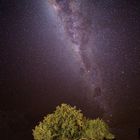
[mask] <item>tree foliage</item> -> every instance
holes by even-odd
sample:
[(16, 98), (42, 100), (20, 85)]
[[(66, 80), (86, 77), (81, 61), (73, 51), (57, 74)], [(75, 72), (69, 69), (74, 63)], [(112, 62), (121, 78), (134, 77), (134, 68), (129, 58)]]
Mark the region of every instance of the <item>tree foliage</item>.
[(102, 140), (105, 138), (108, 140), (112, 140), (114, 137), (109, 131), (108, 125), (102, 120), (98, 119), (94, 120), (89, 120), (85, 118), (81, 112), (81, 110), (77, 110), (76, 107), (71, 107), (71, 106), (66, 104), (62, 104), (61, 106), (56, 107), (56, 110), (54, 111), (55, 112), (44, 117), (43, 121), (38, 124), (33, 131), (34, 140), (78, 140), (82, 139), (93, 140)]
[(114, 135), (109, 132), (109, 128), (107, 124), (102, 120), (98, 118), (94, 120), (87, 120), (86, 124), (84, 128), (83, 135), (84, 137), (91, 140), (91, 139), (94, 140), (103, 140), (105, 138), (106, 140), (110, 140), (114, 139)]

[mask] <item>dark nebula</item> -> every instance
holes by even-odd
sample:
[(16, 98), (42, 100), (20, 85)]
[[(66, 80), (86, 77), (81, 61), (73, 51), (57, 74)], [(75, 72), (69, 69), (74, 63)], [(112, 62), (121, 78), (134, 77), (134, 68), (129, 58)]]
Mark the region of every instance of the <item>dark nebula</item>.
[(48, 0), (41, 0), (37, 1), (29, 0), (1, 0), (0, 3), (0, 137), (4, 140), (20, 140), (24, 139), (29, 140), (33, 139), (32, 134), (32, 130), (37, 123), (45, 115), (52, 112), (58, 104), (65, 103), (75, 105), (82, 110), (85, 115), (90, 118), (94, 118), (98, 117), (102, 118), (109, 123), (112, 131), (118, 140), (138, 140), (140, 124), (140, 90), (139, 86), (140, 80), (140, 18), (140, 2), (136, 0), (131, 1), (125, 0)]

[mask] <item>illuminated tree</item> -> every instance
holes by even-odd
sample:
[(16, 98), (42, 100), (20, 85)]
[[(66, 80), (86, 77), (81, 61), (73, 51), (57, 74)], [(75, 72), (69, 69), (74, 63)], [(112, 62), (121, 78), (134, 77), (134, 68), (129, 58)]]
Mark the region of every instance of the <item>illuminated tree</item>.
[(61, 106), (56, 107), (56, 111), (55, 109), (54, 113), (50, 114), (43, 118), (45, 119), (37, 125), (33, 131), (33, 135), (35, 140), (78, 140), (82, 139), (91, 140), (103, 140), (104, 138), (108, 140), (110, 140), (114, 139), (114, 135), (113, 135), (109, 132), (109, 128), (107, 124), (102, 120), (98, 119), (94, 120), (89, 120), (85, 118), (81, 112), (81, 110), (77, 110), (76, 107), (71, 107), (71, 106), (66, 104), (62, 104)]

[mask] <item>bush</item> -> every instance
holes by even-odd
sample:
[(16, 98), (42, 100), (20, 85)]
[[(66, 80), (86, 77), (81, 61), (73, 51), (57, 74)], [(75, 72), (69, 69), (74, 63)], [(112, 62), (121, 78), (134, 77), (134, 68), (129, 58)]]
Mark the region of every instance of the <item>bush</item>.
[(99, 119), (93, 120), (87, 120), (86, 124), (83, 131), (83, 136), (88, 139), (97, 140), (103, 140), (105, 138), (106, 140), (110, 140), (114, 139), (114, 135), (113, 135), (109, 132), (109, 128), (107, 124), (102, 120), (98, 118)]
[(85, 118), (81, 112), (81, 110), (77, 110), (76, 107), (71, 107), (71, 106), (66, 104), (62, 104), (61, 106), (56, 107), (56, 109), (53, 114), (50, 114), (43, 118), (45, 119), (37, 125), (33, 131), (34, 140), (75, 140), (84, 139), (99, 140), (103, 140), (105, 137), (107, 140), (111, 140), (115, 137), (109, 132), (109, 129), (106, 123), (99, 119), (93, 120), (89, 120)]

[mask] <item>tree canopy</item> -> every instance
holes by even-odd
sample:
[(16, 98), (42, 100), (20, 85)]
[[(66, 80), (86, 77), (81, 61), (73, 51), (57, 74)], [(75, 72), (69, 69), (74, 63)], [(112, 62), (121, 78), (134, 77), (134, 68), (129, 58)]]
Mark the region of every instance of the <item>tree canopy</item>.
[(34, 128), (33, 133), (34, 140), (78, 140), (82, 139), (89, 140), (104, 140), (104, 139), (108, 140), (112, 140), (114, 139), (114, 135), (110, 133), (108, 125), (102, 120), (98, 118), (93, 120), (89, 119), (86, 118), (81, 112), (81, 110), (77, 110), (76, 107), (70, 107), (72, 106), (65, 104), (60, 105), (62, 106), (57, 106), (55, 111), (51, 114), (46, 115), (43, 120)]

